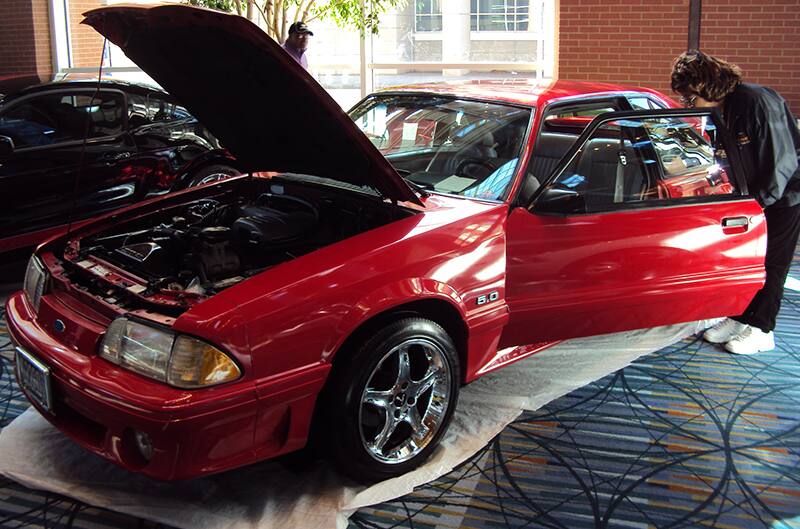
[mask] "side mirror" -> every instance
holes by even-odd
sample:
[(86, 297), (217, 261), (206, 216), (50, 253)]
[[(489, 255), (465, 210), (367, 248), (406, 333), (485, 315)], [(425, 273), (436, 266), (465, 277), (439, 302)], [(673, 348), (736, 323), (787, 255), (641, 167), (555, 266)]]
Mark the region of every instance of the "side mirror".
[(0, 135), (0, 158), (5, 158), (13, 154), (15, 148), (13, 140), (9, 137)]
[(561, 216), (565, 215), (586, 213), (586, 206), (584, 198), (581, 194), (574, 190), (563, 187), (550, 186), (543, 191), (531, 207), (532, 211), (537, 214), (550, 215), (557, 215)]

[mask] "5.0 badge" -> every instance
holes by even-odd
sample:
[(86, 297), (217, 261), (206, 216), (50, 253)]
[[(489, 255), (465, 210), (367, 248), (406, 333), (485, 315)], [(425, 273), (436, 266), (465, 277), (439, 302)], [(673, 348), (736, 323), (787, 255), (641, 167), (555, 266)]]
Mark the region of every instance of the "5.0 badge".
[(480, 306), (486, 304), (486, 303), (495, 301), (499, 299), (499, 294), (497, 291), (493, 291), (485, 295), (477, 296), (477, 305)]

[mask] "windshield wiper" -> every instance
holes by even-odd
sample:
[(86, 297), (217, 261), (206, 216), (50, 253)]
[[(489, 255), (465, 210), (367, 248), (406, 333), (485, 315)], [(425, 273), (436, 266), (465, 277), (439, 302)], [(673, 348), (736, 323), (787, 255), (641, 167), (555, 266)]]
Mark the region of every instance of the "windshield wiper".
[(419, 183), (412, 180), (404, 177), (405, 181), (409, 183), (415, 191), (417, 191), (420, 196), (424, 198), (430, 195), (429, 190), (434, 191), (435, 189), (433, 185), (429, 183)]
[(425, 183), (419, 183), (409, 179), (407, 177), (413, 173), (411, 171), (393, 166), (395, 170), (406, 182), (410, 184), (413, 189), (423, 198), (429, 196), (428, 190), (434, 190), (434, 188), (431, 184)]

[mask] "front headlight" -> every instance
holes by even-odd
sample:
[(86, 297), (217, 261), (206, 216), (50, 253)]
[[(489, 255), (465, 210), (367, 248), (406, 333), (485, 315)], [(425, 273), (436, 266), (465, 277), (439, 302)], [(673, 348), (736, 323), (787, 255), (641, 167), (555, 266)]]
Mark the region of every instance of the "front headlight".
[(174, 341), (174, 334), (167, 332), (123, 318), (113, 320), (106, 333), (101, 346), (100, 355), (110, 361), (121, 366), (128, 368), (141, 374), (162, 381), (166, 381), (166, 372), (172, 345)]
[(45, 290), (48, 279), (48, 274), (44, 266), (34, 254), (29, 260), (24, 280), (23, 289), (34, 310), (38, 313), (41, 298)]
[(232, 359), (214, 346), (189, 336), (176, 334), (123, 318), (118, 318), (111, 323), (101, 345), (100, 356), (116, 364), (141, 374), (177, 387), (188, 389), (206, 387), (238, 379), (242, 372)]

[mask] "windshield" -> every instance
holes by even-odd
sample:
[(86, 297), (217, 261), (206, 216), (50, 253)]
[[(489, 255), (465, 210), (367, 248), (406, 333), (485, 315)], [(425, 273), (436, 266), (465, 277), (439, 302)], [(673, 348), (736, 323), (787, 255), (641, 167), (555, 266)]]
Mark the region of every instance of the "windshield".
[(530, 109), (497, 104), (439, 97), (402, 95), (373, 96), (351, 111), (351, 116), (359, 127), (404, 178), (428, 190), (471, 197), (494, 200), (503, 199), (517, 167), (530, 118)]

